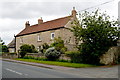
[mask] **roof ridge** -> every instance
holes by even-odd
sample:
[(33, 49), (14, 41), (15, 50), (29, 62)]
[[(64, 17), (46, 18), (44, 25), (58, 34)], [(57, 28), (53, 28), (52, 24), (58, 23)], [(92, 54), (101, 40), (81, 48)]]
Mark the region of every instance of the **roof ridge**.
[(49, 21), (43, 22), (45, 23), (57, 20), (69, 17), (72, 17), (70, 16), (67, 16), (63, 17), (55, 19)]
[(36, 24), (32, 25), (31, 26), (24, 29), (18, 34), (16, 36), (24, 35), (27, 34), (35, 32), (48, 30), (53, 29), (60, 28), (66, 25), (71, 18), (73, 16), (67, 16), (63, 17), (55, 19), (48, 21), (45, 22), (40, 24), (41, 25)]
[[(53, 21), (65, 18), (72, 17), (71, 15), (69, 16), (67, 16), (55, 19), (47, 21), (42, 23), (43, 24)], [(31, 25), (30, 27), (39, 25), (37, 24), (33, 24), (35, 25)]]

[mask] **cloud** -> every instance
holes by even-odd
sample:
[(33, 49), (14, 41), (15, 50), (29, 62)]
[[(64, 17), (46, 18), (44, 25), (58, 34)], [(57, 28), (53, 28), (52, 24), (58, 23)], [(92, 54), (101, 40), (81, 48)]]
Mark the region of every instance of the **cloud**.
[[(24, 23), (29, 20), (31, 25), (36, 24), (37, 24), (37, 22), (38, 18), (42, 17), (44, 22), (45, 21), (46, 21), (62, 17), (67, 16), (71, 14), (72, 7), (76, 7), (77, 12), (81, 11), (82, 10), (93, 6), (98, 5), (107, 1), (111, 1), (109, 0), (77, 0), (33, 0), (14, 0), (10, 1), (8, 0), (1, 0), (0, 5), (0, 36), (6, 43), (7, 45), (13, 38), (14, 34), (18, 34), (21, 30), (25, 28)], [(96, 7), (101, 9), (102, 12), (107, 11), (107, 13), (113, 16), (117, 17), (117, 6), (118, 0), (111, 2), (107, 4)], [(94, 8), (90, 9), (87, 11), (93, 11), (96, 9)]]
[(92, 6), (92, 4), (96, 3), (94, 2), (85, 2), (81, 3), (73, 2), (3, 2), (1, 6), (2, 10), (2, 14), (1, 18), (5, 18), (20, 19), (24, 19), (33, 18), (46, 15), (46, 16), (50, 16), (50, 15), (54, 16), (56, 15), (60, 16), (58, 15), (70, 14), (70, 12), (74, 6), (78, 8), (80, 10), (81, 10), (90, 6)]

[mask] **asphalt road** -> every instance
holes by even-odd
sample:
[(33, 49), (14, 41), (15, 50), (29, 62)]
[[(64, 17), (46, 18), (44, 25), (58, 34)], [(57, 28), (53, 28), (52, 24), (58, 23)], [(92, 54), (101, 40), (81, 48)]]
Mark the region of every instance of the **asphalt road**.
[(45, 68), (34, 66), (24, 64), (16, 63), (12, 62), (2, 61), (2, 77), (5, 78), (118, 78), (118, 66), (110, 67), (105, 68), (103, 67), (97, 68), (99, 67), (95, 68), (84, 68), (63, 70), (59, 69), (60, 70), (55, 69), (51, 69)]
[(56, 70), (46, 68), (42, 68), (40, 67), (27, 65), (18, 63), (9, 62), (3, 61), (2, 66), (2, 75), (3, 73), (2, 77), (5, 78), (79, 78), (82, 76), (75, 74), (74, 74), (67, 72)]

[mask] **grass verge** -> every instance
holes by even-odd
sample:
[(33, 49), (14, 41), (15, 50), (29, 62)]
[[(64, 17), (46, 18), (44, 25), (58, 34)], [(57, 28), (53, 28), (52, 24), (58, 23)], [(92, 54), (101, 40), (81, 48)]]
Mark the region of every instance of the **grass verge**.
[(95, 65), (86, 64), (74, 63), (64, 62), (50, 61), (43, 61), (31, 59), (26, 59), (25, 59), (18, 58), (14, 60), (18, 60), (21, 61), (30, 62), (39, 63), (52, 65), (61, 66), (68, 67), (77, 68), (90, 67), (95, 67)]

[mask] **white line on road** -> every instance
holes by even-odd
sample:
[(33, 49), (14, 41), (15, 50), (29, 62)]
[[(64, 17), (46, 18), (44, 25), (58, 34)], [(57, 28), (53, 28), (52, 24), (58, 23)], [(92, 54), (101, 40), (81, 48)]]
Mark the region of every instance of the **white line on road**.
[(24, 75), (22, 73), (18, 72), (15, 71), (10, 69), (6, 68), (6, 70), (13, 72), (20, 75)]

